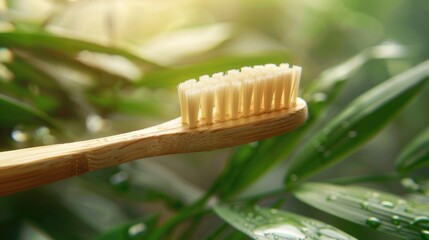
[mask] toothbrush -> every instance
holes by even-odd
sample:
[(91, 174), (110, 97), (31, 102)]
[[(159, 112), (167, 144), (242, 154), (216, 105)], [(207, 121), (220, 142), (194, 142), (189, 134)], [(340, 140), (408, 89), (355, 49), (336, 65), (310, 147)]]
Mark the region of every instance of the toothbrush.
[(201, 76), (198, 81), (194, 79), (186, 81), (178, 85), (178, 90), (181, 112), (181, 117), (149, 128), (122, 134), (90, 140), (0, 152), (0, 195), (6, 195), (88, 172), (142, 158), (179, 153), (206, 151), (244, 144), (275, 136), (294, 129), (303, 124), (307, 117), (307, 106), (304, 100), (298, 97), (298, 93), (302, 67), (295, 66), (267, 64), (250, 67), (244, 67), (239, 70), (231, 70), (227, 72)]

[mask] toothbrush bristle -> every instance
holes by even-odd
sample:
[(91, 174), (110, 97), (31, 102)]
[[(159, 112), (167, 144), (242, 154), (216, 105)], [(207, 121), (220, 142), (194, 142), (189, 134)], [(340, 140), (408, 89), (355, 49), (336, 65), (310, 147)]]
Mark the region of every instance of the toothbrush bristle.
[(181, 109), (182, 124), (188, 124), (191, 129), (203, 125), (209, 125), (215, 123), (267, 113), (295, 106), (297, 101), (302, 68), (294, 65), (291, 69), (288, 64), (283, 63), (277, 66), (273, 64), (259, 65), (252, 67), (244, 67), (239, 70), (229, 70), (225, 74), (221, 72), (213, 74), (211, 77), (207, 75), (201, 76), (198, 81), (192, 79), (184, 82), (178, 85), (178, 91)]

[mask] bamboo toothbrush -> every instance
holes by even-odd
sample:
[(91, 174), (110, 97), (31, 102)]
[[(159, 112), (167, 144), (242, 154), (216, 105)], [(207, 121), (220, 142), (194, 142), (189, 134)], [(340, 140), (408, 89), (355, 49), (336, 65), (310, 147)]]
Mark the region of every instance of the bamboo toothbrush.
[(231, 70), (226, 73), (217, 73), (210, 76), (201, 76), (198, 81), (192, 79), (178, 85), (178, 91), (181, 109), (181, 117), (153, 127), (127, 133), (91, 140), (0, 152), (0, 196), (9, 194), (88, 172), (142, 158), (179, 153), (205, 151), (223, 148), (248, 143), (281, 134), (296, 128), (305, 122), (307, 115), (307, 107), (305, 101), (297, 97), (302, 68), (297, 66), (267, 64), (263, 66), (244, 67), (239, 70)]

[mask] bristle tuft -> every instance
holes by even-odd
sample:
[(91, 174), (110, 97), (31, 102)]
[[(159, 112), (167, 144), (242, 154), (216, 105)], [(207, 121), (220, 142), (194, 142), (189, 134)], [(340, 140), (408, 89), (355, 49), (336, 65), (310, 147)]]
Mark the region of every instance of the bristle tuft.
[(221, 72), (215, 73), (212, 76), (206, 75), (199, 77), (199, 81), (192, 79), (184, 82), (178, 85), (178, 90), (182, 120), (182, 124), (188, 124), (190, 128), (194, 128), (200, 125), (210, 125), (217, 122), (221, 122), (268, 113), (295, 106), (297, 101), (302, 68), (298, 66), (289, 67), (289, 64), (284, 63), (277, 66), (274, 64), (258, 65), (251, 67), (243, 67), (239, 70), (234, 69), (230, 70), (225, 73)]

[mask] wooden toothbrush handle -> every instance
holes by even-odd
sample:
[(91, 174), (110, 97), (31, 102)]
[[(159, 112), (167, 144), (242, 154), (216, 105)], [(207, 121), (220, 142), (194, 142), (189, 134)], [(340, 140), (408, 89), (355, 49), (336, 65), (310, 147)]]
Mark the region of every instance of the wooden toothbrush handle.
[(156, 126), (128, 133), (108, 137), (85, 141), (38, 147), (4, 152), (0, 152), (0, 196), (9, 194), (63, 179), (79, 175), (91, 171), (115, 165), (142, 158), (179, 153), (206, 151), (239, 145), (275, 136), (294, 129), (303, 124), (307, 117), (307, 107), (305, 101), (298, 99), (297, 106), (283, 110), (250, 117), (202, 126), (193, 129), (183, 126), (179, 118)]
[(75, 176), (99, 169), (146, 157), (168, 154), (168, 150), (169, 141), (173, 141), (176, 139), (171, 137), (171, 133), (182, 127), (178, 120), (174, 120), (165, 128), (158, 128), (158, 126), (123, 134), (91, 140), (61, 144), (29, 148), (4, 152), (0, 152), (0, 196), (5, 195), (35, 187), (48, 183)]

